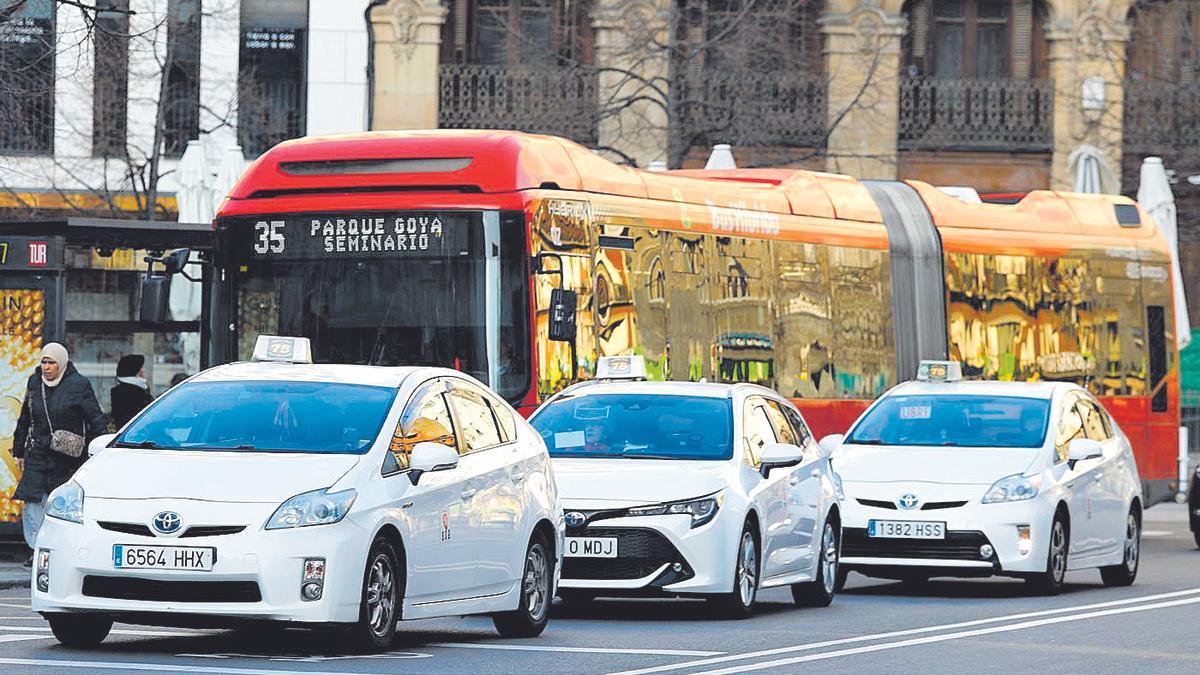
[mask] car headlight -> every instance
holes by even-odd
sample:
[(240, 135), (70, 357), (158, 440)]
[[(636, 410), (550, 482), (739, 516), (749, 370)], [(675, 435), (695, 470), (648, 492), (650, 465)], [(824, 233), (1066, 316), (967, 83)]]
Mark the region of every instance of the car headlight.
[(695, 528), (710, 522), (715, 516), (723, 500), (723, 494), (715, 494), (693, 500), (674, 502), (641, 507), (634, 507), (627, 510), (630, 516), (638, 516), (686, 514), (691, 515), (691, 527)]
[(835, 488), (836, 495), (839, 500), (845, 500), (845, 494), (842, 480), (837, 472), (831, 471), (829, 475)]
[(349, 489), (330, 494), (325, 488), (292, 497), (278, 507), (265, 526), (266, 530), (293, 528), (336, 523), (343, 519), (350, 509), (357, 496), (356, 490)]
[(1041, 476), (1028, 477), (1018, 474), (1003, 478), (995, 482), (985, 494), (982, 500), (983, 504), (1016, 502), (1032, 499), (1037, 495), (1041, 484)]
[(47, 499), (45, 511), (46, 516), (70, 522), (83, 523), (84, 492), (81, 486), (74, 481), (70, 481), (51, 492)]

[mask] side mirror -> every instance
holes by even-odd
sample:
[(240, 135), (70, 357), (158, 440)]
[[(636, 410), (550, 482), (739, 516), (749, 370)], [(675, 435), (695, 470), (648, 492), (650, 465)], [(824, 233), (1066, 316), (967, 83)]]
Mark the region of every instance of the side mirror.
[(94, 457), (106, 448), (116, 438), (117, 434), (106, 434), (97, 437), (90, 442), (88, 446), (88, 457)]
[(191, 257), (191, 250), (186, 248), (181, 248), (173, 251), (163, 256), (162, 263), (168, 276), (183, 272)]
[(1075, 463), (1080, 461), (1097, 458), (1103, 456), (1103, 449), (1100, 443), (1092, 439), (1078, 438), (1069, 442), (1068, 447), (1068, 459), (1073, 469)]
[(836, 450), (840, 447), (846, 435), (838, 433), (825, 436), (818, 443), (823, 455), (827, 458), (831, 458)]
[(458, 455), (455, 449), (438, 443), (428, 442), (420, 442), (414, 447), (409, 462), (410, 470), (409, 474), (412, 484), (416, 485), (423, 474), (427, 472), (450, 470), (455, 468), (458, 463)]
[(576, 336), (577, 292), (558, 288), (551, 290), (549, 314), (548, 338), (551, 340), (569, 342), (574, 340)]
[(799, 464), (803, 458), (803, 451), (796, 445), (781, 443), (771, 443), (764, 447), (760, 456), (761, 461), (760, 472), (765, 479), (768, 475), (771, 469), (793, 466)]
[(166, 323), (169, 318), (169, 304), (171, 276), (161, 276), (149, 274), (142, 279), (139, 318), (142, 323), (150, 325), (160, 325)]

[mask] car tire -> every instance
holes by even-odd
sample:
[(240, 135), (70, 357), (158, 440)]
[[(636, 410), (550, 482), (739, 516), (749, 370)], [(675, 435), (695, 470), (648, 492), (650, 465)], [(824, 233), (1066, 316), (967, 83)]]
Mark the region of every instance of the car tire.
[(835, 583), (835, 592), (838, 593), (842, 592), (846, 584), (850, 570), (839, 562), (837, 577)]
[(1116, 587), (1133, 585), (1137, 575), (1140, 558), (1141, 517), (1136, 508), (1131, 508), (1127, 516), (1123, 558), (1121, 564), (1099, 568), (1104, 586)]
[(732, 590), (708, 599), (719, 616), (728, 619), (745, 619), (752, 615), (757, 594), (759, 572), (761, 568), (759, 543), (751, 523), (747, 521), (740, 536), (732, 581)]
[(1026, 581), (1035, 594), (1042, 595), (1056, 595), (1061, 591), (1064, 584), (1069, 552), (1069, 526), (1063, 512), (1059, 511), (1055, 515), (1052, 521), (1050, 531), (1050, 541), (1048, 546), (1046, 570), (1028, 577)]
[(831, 604), (837, 591), (837, 584), (840, 573), (839, 563), (840, 557), (840, 538), (835, 521), (827, 520), (822, 531), (815, 577), (812, 582), (797, 583), (791, 586), (792, 597), (796, 605), (807, 607), (825, 607)]
[(383, 537), (377, 537), (370, 548), (363, 576), (359, 619), (350, 629), (351, 644), (357, 651), (371, 653), (383, 651), (389, 648), (393, 640), (402, 605), (404, 572), (399, 565), (397, 553), (391, 543)]
[(544, 631), (549, 619), (549, 611), (552, 600), (552, 590), (555, 562), (548, 544), (540, 533), (535, 533), (527, 548), (523, 573), (520, 582), (521, 586), (518, 606), (515, 610), (496, 614), (492, 617), (495, 628), (503, 638), (525, 638), (536, 637)]
[(54, 613), (46, 615), (53, 635), (62, 645), (72, 648), (85, 649), (97, 647), (108, 635), (113, 625), (112, 618), (104, 615), (96, 614), (77, 614)]

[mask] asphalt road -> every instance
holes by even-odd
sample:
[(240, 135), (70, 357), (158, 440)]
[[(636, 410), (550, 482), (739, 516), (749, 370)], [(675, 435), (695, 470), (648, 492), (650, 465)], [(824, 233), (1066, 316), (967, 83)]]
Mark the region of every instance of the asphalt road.
[(756, 617), (741, 622), (708, 619), (704, 602), (681, 600), (652, 601), (602, 600), (583, 606), (556, 605), (548, 631), (538, 640), (498, 640), (488, 619), (437, 620), (403, 623), (390, 653), (371, 656), (346, 655), (332, 636), (293, 630), (271, 635), (250, 632), (165, 629), (120, 625), (99, 650), (66, 650), (54, 641), (45, 622), (29, 610), (28, 590), (0, 591), (0, 673), (187, 672), (263, 675), (285, 672), (320, 673), (546, 673), (597, 674), (782, 672), (929, 673), (995, 672), (1200, 673), (1200, 555), (1187, 529), (1183, 507), (1167, 504), (1148, 511), (1141, 574), (1133, 588), (1105, 589), (1095, 571), (1070, 573), (1068, 591), (1054, 598), (1027, 597), (1024, 584), (1013, 580), (934, 580), (918, 587), (851, 576), (848, 586), (829, 609), (794, 608), (786, 591), (765, 591)]

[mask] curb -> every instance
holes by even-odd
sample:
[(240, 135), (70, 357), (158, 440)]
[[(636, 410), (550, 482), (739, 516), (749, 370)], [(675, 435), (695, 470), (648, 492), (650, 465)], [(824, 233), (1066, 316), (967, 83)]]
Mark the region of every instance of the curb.
[(26, 589), (30, 587), (30, 578), (22, 578), (20, 579), (0, 579), (0, 590), (5, 590), (22, 588)]

